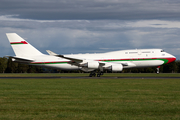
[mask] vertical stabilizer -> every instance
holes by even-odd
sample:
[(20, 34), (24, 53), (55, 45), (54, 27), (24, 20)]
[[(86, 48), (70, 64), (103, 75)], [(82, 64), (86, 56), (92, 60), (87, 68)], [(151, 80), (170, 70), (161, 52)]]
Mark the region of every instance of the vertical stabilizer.
[(42, 55), (42, 53), (35, 48), (30, 44), (18, 35), (15, 33), (6, 33), (7, 36), (12, 47), (14, 51), (16, 56), (23, 57), (34, 56), (38, 55)]

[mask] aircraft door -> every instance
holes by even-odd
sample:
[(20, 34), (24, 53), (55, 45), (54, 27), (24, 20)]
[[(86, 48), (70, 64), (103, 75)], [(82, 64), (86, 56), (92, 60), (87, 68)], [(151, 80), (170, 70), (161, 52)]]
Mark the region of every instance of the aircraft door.
[(140, 54), (141, 56), (141, 50), (137, 50), (139, 56)]

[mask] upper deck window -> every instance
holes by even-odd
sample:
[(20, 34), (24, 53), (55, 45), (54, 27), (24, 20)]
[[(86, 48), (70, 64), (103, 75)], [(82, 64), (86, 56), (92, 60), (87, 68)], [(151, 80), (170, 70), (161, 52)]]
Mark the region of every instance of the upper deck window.
[(137, 54), (139, 52), (129, 52), (129, 54)]
[(149, 51), (144, 51), (141, 53), (152, 53)]

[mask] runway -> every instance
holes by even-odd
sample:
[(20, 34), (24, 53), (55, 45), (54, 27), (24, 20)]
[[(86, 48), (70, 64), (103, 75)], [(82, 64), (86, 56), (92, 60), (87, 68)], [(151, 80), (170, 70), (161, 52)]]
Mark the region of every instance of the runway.
[(180, 79), (180, 77), (102, 77), (104, 76), (100, 77), (90, 77), (86, 76), (88, 77), (77, 76), (73, 77), (74, 76), (64, 76), (60, 77), (54, 76), (56, 77), (51, 76), (49, 77), (0, 77), (0, 79)]

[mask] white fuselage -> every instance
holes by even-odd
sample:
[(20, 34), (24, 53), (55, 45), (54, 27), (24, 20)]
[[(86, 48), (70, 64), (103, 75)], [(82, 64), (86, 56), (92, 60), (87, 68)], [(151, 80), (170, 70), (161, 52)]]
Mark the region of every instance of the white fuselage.
[(175, 61), (177, 59), (172, 55), (170, 54), (165, 52), (161, 49), (147, 49), (125, 50), (110, 52), (105, 53), (85, 54), (79, 54), (63, 55), (59, 55), (49, 50), (46, 51), (51, 55), (47, 55), (43, 54), (38, 50), (18, 35), (15, 33), (8, 33), (6, 34), (16, 56), (7, 56), (12, 58), (13, 60), (14, 61), (27, 64), (41, 66), (54, 68), (68, 70), (77, 70), (79, 69), (86, 72), (91, 72), (89, 76), (95, 76), (94, 71), (99, 71), (97, 75), (98, 77), (102, 74), (104, 70), (110, 70), (114, 72), (119, 72), (123, 70), (125, 68), (146, 67), (151, 67), (158, 66)]
[[(176, 58), (172, 55), (163, 51), (161, 50), (163, 49), (141, 49), (137, 50), (124, 50), (111, 52), (103, 53), (85, 54), (78, 54), (64, 55), (72, 58), (76, 58), (83, 59), (85, 62), (86, 60), (99, 61), (109, 63), (117, 63), (125, 65), (123, 67), (123, 68), (127, 68), (144, 67), (151, 67), (158, 66), (174, 61)], [(33, 65), (37, 65), (41, 66), (57, 68), (59, 69), (72, 70), (81, 69), (81, 67), (70, 64), (67, 63), (71, 61), (70, 60), (54, 56), (46, 55), (44, 54), (40, 56), (32, 56), (32, 59), (35, 59), (35, 62), (32, 62), (29, 64)]]

